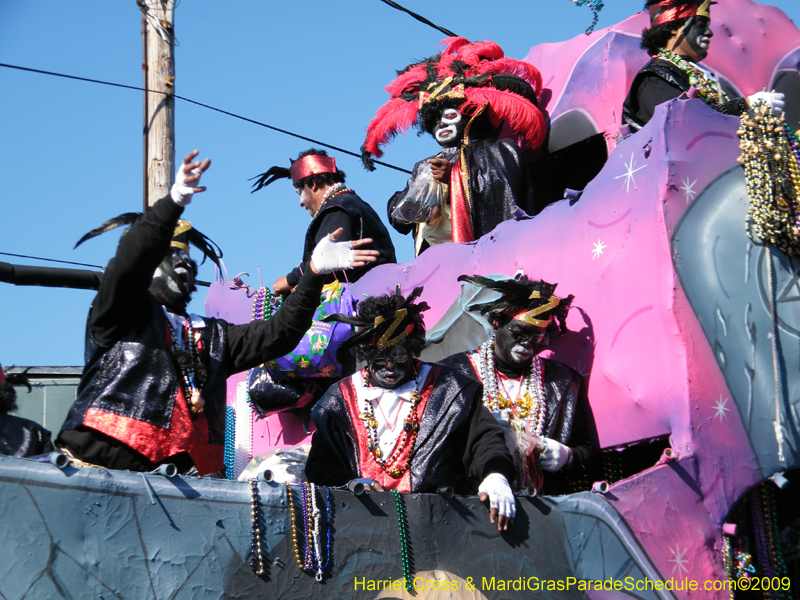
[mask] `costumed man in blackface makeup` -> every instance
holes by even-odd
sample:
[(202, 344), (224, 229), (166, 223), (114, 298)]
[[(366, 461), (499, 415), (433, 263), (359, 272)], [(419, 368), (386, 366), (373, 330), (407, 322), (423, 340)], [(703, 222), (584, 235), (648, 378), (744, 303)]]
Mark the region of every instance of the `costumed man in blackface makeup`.
[[(497, 137), (504, 124), (532, 149), (538, 149), (545, 139), (546, 124), (544, 115), (537, 106), (537, 96), (542, 87), (541, 73), (531, 64), (504, 57), (501, 47), (490, 41), (470, 43), (465, 38), (448, 38), (441, 54), (406, 67), (387, 88), (392, 97), (369, 124), (362, 154), (365, 166), (372, 171), (372, 156), (382, 156), (381, 146), (412, 125), (432, 135), (442, 149), (437, 155), (417, 163), (405, 189), (393, 195), (388, 204), (390, 224), (403, 235), (414, 230), (416, 255), (433, 245), (476, 240), (494, 229), (498, 224), (515, 216), (517, 209), (530, 210), (533, 205), (533, 191), (520, 147), (514, 139)], [(424, 211), (413, 209), (422, 198), (426, 198)]]
[(51, 432), (34, 421), (9, 414), (17, 409), (17, 394), (14, 386), (27, 386), (29, 393), (32, 388), (25, 373), (5, 375), (1, 364), (0, 366), (0, 455), (8, 455), (16, 457), (29, 457), (54, 451), (54, 447), (51, 441)]
[(311, 412), (316, 427), (306, 468), (306, 476), (313, 484), (342, 486), (355, 479), (377, 491), (393, 489), (403, 492), (436, 492), (440, 487), (450, 486), (459, 494), (473, 494), (477, 490), (483, 500), (490, 499), (490, 521), (505, 530), (515, 515), (515, 505), (508, 478), (513, 476), (513, 462), (504, 442), (502, 430), (482, 403), (480, 383), (450, 368), (419, 362), (416, 358), (425, 346), (425, 329), (421, 313), (428, 308), (426, 303), (414, 304), (423, 289), (417, 288), (406, 298), (400, 295), (399, 286), (396, 294), (364, 299), (357, 306), (357, 316), (331, 315), (327, 319), (347, 322), (361, 329), (339, 348), (345, 352), (352, 349), (359, 360), (366, 362), (366, 367), (331, 387)]
[(306, 233), (303, 258), (302, 262), (287, 275), (279, 278), (274, 282), (273, 291), (280, 294), (290, 292), (298, 283), (306, 270), (313, 251), (320, 240), (337, 229), (342, 228), (341, 241), (363, 238), (373, 239), (373, 247), (379, 253), (376, 261), (357, 268), (334, 272), (325, 279), (327, 284), (337, 279), (343, 283), (356, 281), (372, 268), (381, 264), (396, 262), (394, 247), (387, 229), (376, 212), (353, 191), (345, 186), (345, 173), (336, 167), (335, 158), (328, 156), (324, 150), (311, 149), (301, 153), (288, 169), (275, 166), (255, 178), (253, 193), (280, 178), (290, 178), (296, 191), (300, 196), (300, 206), (310, 214), (312, 220)]
[(92, 466), (147, 472), (162, 463), (174, 463), (181, 472), (208, 474), (224, 469), (226, 377), (287, 353), (295, 347), (312, 322), (326, 274), (345, 267), (357, 267), (375, 259), (376, 251), (360, 249), (370, 240), (334, 243), (335, 234), (324, 239), (316, 248), (294, 294), (270, 320), (238, 325), (186, 313), (198, 266), (189, 258), (189, 240), (215, 261), (219, 257), (205, 237), (179, 218), (195, 193), (204, 191), (198, 181), (211, 162), (196, 160), (197, 150), (186, 156), (169, 196), (157, 201), (143, 216), (130, 212), (87, 234), (79, 243), (122, 224), (134, 222), (121, 236), (115, 256), (109, 263), (89, 313), (86, 338), (85, 366), (75, 400), (56, 442), (72, 458)]
[(757, 102), (765, 104), (779, 116), (784, 109), (784, 95), (779, 93), (759, 92), (747, 98), (728, 98), (722, 89), (717, 76), (697, 64), (707, 57), (711, 38), (713, 34), (710, 25), (710, 0), (649, 0), (646, 5), (650, 15), (651, 27), (643, 30), (641, 47), (651, 55), (651, 59), (636, 76), (623, 106), (623, 123), (628, 125), (636, 132), (652, 118), (655, 107), (693, 89), (707, 104), (719, 112), (729, 115), (740, 115)]
[(474, 351), (451, 356), (439, 362), (483, 382), (483, 402), (504, 429), (505, 438), (515, 462), (515, 474), (512, 485), (515, 491), (528, 489), (539, 494), (570, 493), (567, 479), (571, 470), (589, 464), (594, 452), (590, 436), (590, 412), (583, 377), (563, 363), (537, 356), (548, 345), (550, 333), (557, 329), (553, 317), (560, 317), (562, 329), (572, 297), (561, 300), (553, 294), (556, 286), (542, 281), (531, 281), (524, 277), (497, 281), (477, 275), (471, 277), (463, 275), (458, 280), (499, 292), (501, 296), (496, 300), (473, 305), (468, 309), (488, 316), (494, 331), (490, 339)]

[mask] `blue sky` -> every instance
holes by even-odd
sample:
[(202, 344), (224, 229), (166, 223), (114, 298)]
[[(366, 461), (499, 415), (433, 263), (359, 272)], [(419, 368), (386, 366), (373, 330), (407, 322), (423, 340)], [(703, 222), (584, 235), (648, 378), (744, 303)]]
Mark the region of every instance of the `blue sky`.
[[(176, 10), (176, 94), (357, 152), (367, 124), (388, 96), (383, 87), (393, 79), (396, 69), (435, 53), (444, 35), (377, 0), (275, 2), (264, 0), (235, 1), (184, 0)], [(107, 234), (71, 250), (82, 234), (114, 215), (142, 208), (142, 93), (0, 68), (0, 205), (2, 212), (0, 251), (104, 266), (114, 252), (118, 233)], [(176, 101), (176, 150), (179, 157), (196, 147), (213, 162), (203, 181), (209, 191), (197, 196), (184, 215), (221, 246), (230, 277), (247, 270), (249, 284), (259, 286), (258, 267), (266, 286), (298, 263), (309, 218), (288, 182), (279, 182), (252, 196), (248, 179), (274, 165), (284, 166), (310, 143), (180, 101)], [(4, 1), (0, 1), (0, 62), (136, 86), (142, 85), (141, 18), (135, 0), (86, 0), (77, 4), (58, 0)], [(82, 366), (85, 320), (94, 292), (0, 284), (0, 364)], [(471, 40), (491, 39), (501, 45), (508, 56), (522, 59), (535, 44), (562, 41), (582, 34), (591, 21), (591, 12), (566, 0), (525, 0), (438, 2), (406, 0), (400, 4)], [(383, 216), (387, 199), (405, 184), (407, 175), (384, 168), (367, 174), (355, 158), (334, 153), (351, 186)], [(383, 160), (407, 169), (438, 148), (433, 140), (411, 132), (390, 144)], [(607, 27), (642, 9), (643, 0), (607, 0), (597, 28)], [(413, 258), (411, 238), (394, 235), (399, 261)], [(800, 4), (795, 0), (776, 0), (772, 3), (800, 23)], [(49, 264), (0, 255), (0, 261), (45, 266)], [(213, 265), (202, 265), (200, 279), (214, 280)], [(202, 314), (202, 289), (189, 308)]]

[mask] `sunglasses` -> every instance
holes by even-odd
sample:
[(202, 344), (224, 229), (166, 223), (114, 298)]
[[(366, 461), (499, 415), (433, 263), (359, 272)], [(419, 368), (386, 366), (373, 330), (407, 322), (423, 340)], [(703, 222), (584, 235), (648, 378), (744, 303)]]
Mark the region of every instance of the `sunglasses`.
[(370, 365), (375, 368), (381, 369), (386, 367), (391, 362), (395, 365), (405, 364), (410, 360), (411, 356), (407, 351), (401, 351), (386, 357), (378, 357), (370, 361)]

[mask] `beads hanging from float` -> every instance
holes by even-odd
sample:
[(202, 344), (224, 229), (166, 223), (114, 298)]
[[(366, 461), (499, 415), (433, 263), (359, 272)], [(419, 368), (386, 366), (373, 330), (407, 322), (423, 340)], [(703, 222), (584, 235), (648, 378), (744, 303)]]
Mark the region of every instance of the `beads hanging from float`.
[(744, 166), (750, 205), (747, 221), (747, 236), (756, 243), (765, 243), (773, 246), (790, 256), (800, 255), (800, 211), (797, 204), (800, 199), (800, 147), (795, 133), (791, 132), (783, 117), (775, 117), (764, 104), (759, 104), (742, 114), (738, 132), (742, 153), (739, 160)]

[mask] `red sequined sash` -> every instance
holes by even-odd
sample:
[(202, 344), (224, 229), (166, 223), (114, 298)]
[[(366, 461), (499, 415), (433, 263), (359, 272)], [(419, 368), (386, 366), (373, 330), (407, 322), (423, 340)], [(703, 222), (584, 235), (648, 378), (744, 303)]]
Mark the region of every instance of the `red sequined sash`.
[(471, 221), (471, 208), (468, 196), (469, 192), (469, 185), (468, 174), (465, 178), (462, 168), (466, 166), (460, 157), (458, 163), (452, 166), (450, 173), (450, 197), (451, 207), (452, 241), (455, 243), (472, 241), (475, 239)]
[(168, 428), (164, 429), (136, 419), (91, 408), (86, 411), (83, 424), (123, 442), (152, 461), (157, 462), (184, 451), (190, 455), (200, 475), (204, 475), (224, 469), (223, 446), (209, 444), (209, 430), (205, 413), (201, 413), (192, 418), (182, 391), (179, 386), (175, 399), (171, 422)]

